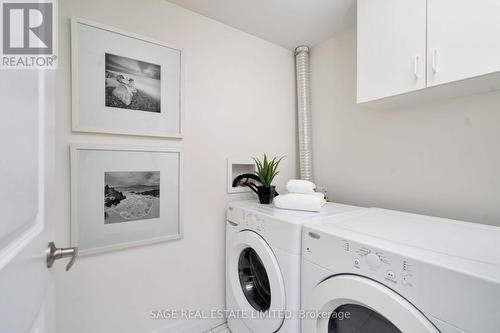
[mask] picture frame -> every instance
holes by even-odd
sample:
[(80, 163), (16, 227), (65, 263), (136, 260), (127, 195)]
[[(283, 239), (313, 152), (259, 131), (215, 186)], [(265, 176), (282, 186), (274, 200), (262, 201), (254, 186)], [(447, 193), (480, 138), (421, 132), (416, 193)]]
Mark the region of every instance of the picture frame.
[(150, 38), (77, 17), (71, 17), (72, 116), (72, 130), (76, 132), (86, 132), (173, 138), (182, 139), (183, 79), (183, 50)]
[(79, 248), (80, 255), (87, 255), (179, 239), (183, 238), (182, 215), (182, 151), (174, 148), (153, 148), (132, 146), (85, 144), (72, 144), (70, 148), (71, 170), (71, 245)]

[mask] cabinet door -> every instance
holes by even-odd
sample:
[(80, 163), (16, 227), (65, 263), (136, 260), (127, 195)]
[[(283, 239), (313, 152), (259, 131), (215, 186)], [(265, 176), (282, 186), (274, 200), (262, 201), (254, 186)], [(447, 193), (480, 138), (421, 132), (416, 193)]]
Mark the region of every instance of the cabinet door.
[(426, 0), (358, 0), (358, 16), (357, 23), (358, 27), (357, 56), (357, 101), (361, 103), (386, 97), (393, 96), (425, 88), (426, 84)]
[(434, 86), (445, 83), (451, 82), (500, 71), (500, 0), (428, 0), (428, 86)]

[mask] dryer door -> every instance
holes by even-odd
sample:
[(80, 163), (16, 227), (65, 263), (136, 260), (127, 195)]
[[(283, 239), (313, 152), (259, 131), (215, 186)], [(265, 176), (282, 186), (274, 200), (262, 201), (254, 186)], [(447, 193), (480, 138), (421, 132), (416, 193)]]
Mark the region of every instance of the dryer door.
[(440, 333), (435, 327), (418, 309), (397, 293), (383, 285), (370, 279), (352, 275), (338, 275), (324, 281), (314, 288), (311, 295), (306, 295), (305, 306), (309, 319), (303, 321), (304, 325), (304, 333), (344, 333), (348, 332), (369, 333), (375, 332), (380, 333)]
[(252, 332), (269, 333), (277, 331), (282, 326), (284, 312), (286, 308), (285, 297), (285, 290), (281, 271), (273, 251), (260, 235), (252, 231), (246, 230), (238, 233), (232, 240), (229, 248), (228, 277), (232, 292), (241, 312), (242, 320)]

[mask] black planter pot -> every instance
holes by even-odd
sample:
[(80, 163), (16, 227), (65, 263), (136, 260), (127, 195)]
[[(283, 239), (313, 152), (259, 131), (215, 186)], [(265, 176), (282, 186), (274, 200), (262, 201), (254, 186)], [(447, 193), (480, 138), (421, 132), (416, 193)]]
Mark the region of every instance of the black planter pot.
[(257, 193), (261, 204), (268, 204), (272, 203), (276, 193), (275, 188), (275, 186), (257, 186)]

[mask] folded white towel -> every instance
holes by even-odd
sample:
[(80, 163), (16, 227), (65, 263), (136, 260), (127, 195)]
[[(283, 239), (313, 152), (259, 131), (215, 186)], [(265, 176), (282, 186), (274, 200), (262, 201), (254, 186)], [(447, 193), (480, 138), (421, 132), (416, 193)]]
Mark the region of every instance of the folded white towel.
[(324, 193), (320, 192), (314, 192), (311, 194), (319, 198), (324, 200), (325, 198)]
[(278, 196), (274, 198), (274, 203), (275, 207), (285, 209), (298, 210), (318, 212), (320, 211), (322, 206), (326, 203), (326, 199), (315, 194), (286, 193)]
[(313, 183), (309, 181), (296, 179), (292, 179), (287, 182), (286, 187), (287, 191), (291, 193), (312, 194), (313, 194), (316, 187), (317, 186)]

